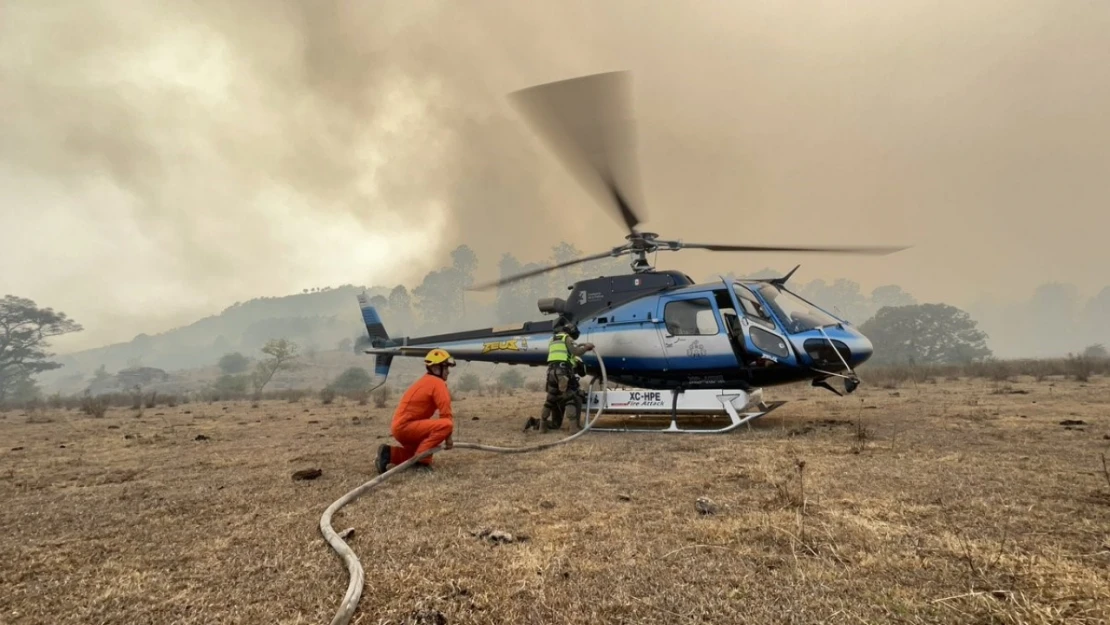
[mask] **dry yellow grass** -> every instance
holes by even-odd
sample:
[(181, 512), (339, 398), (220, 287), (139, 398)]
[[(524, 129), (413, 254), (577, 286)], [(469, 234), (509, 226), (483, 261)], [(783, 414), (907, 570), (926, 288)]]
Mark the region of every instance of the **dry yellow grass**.
[[(569, 446), (518, 457), (457, 450), (439, 455), (435, 474), (400, 475), (338, 513), (333, 525), (356, 528), (350, 543), (363, 561), (367, 582), (354, 623), (861, 623), (1105, 623), (1110, 617), (1110, 487), (1098, 457), (1110, 448), (1110, 380), (1098, 377), (1087, 384), (1065, 381), (911, 383), (894, 390), (865, 387), (845, 400), (805, 387), (768, 391), (768, 399), (794, 400), (749, 430), (718, 437), (591, 433)], [(388, 438), (388, 409), (310, 398), (297, 402), (196, 403), (136, 411), (112, 409), (103, 420), (68, 411), (0, 413), (0, 623), (327, 623), (348, 584), (345, 568), (318, 533), (319, 516), (332, 501), (373, 476), (374, 448)], [(520, 394), (510, 397), (458, 398), (459, 440), (515, 446), (557, 434), (520, 433), (524, 418), (537, 412), (541, 396)], [(527, 537), (521, 542), (493, 545), (471, 534), (485, 527)], [(292, 481), (293, 471), (314, 466), (324, 471), (315, 481)], [(703, 516), (694, 509), (697, 497), (711, 498), (718, 512)]]

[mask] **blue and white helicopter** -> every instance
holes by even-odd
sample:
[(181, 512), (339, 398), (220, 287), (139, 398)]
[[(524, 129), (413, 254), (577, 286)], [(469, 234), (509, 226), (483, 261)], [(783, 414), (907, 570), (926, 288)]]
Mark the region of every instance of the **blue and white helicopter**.
[[(716, 401), (717, 412), (728, 412), (732, 423), (713, 432), (727, 431), (770, 412), (785, 402), (762, 403), (762, 388), (807, 381), (840, 395), (827, 381), (841, 377), (846, 394), (855, 390), (860, 381), (854, 370), (872, 356), (873, 344), (853, 325), (790, 291), (785, 284), (798, 268), (776, 279), (729, 279), (696, 284), (687, 274), (673, 270), (656, 271), (648, 261), (650, 253), (688, 249), (748, 252), (815, 252), (887, 255), (904, 247), (807, 247), (703, 244), (659, 239), (656, 233), (638, 231), (640, 220), (613, 179), (611, 157), (587, 142), (609, 132), (613, 119), (604, 119), (600, 129), (583, 122), (583, 116), (605, 117), (624, 72), (594, 75), (551, 83), (518, 92), (518, 102), (527, 105), (553, 129), (568, 166), (601, 182), (629, 232), (623, 246), (470, 288), (475, 291), (493, 288), (573, 265), (609, 257), (631, 256), (631, 273), (580, 280), (569, 286), (569, 298), (547, 298), (537, 301), (538, 311), (554, 319), (419, 337), (390, 337), (379, 315), (365, 296), (358, 297), (369, 338), (366, 353), (376, 355), (375, 375), (383, 384), (395, 356), (422, 358), (431, 348), (444, 348), (457, 360), (544, 367), (552, 334), (566, 322), (575, 323), (581, 334), (579, 341), (593, 343), (602, 355), (609, 383), (642, 390), (610, 393), (605, 413), (641, 413), (649, 408), (671, 413), (667, 432), (695, 431), (678, 427), (678, 413), (703, 411)], [(587, 376), (600, 376), (598, 356), (591, 352), (582, 357)], [(587, 113), (572, 113), (570, 124), (556, 116), (575, 107)], [(680, 406), (683, 397), (699, 394), (710, 403), (691, 398), (687, 407)], [(600, 406), (600, 394), (591, 391), (588, 407)], [(557, 110), (554, 102), (570, 103)]]

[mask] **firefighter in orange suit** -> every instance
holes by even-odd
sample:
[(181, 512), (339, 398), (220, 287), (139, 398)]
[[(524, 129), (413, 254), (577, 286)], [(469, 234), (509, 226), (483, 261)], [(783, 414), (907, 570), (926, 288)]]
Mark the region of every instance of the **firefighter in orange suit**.
[[(402, 397), (392, 419), (391, 434), (400, 446), (383, 445), (379, 447), (376, 468), (379, 474), (384, 473), (390, 465), (398, 465), (419, 454), (443, 444), (445, 449), (452, 449), (453, 415), (450, 395), (446, 382), (450, 368), (456, 365), (449, 353), (441, 349), (433, 349), (426, 355), (425, 362), (427, 373), (410, 386)], [(413, 468), (431, 469), (432, 455), (414, 463)], [(438, 409), (439, 419), (430, 418)]]

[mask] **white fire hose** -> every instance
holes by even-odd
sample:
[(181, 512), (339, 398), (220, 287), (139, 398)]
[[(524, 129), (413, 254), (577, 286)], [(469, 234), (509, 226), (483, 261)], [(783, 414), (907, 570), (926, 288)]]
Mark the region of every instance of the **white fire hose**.
[[(334, 530), (331, 524), (332, 516), (340, 509), (399, 472), (403, 471), (416, 462), (443, 449), (441, 444), (400, 464), (349, 492), (329, 506), (322, 516), (319, 525), (321, 532), (328, 543), (345, 561), (349, 574), (348, 588), (339, 608), (331, 621), (331, 625), (347, 625), (356, 610), (364, 583), (364, 572), (358, 558), (351, 548)], [(600, 368), (603, 398), (593, 419), (589, 419), (589, 401), (586, 405), (586, 424), (581, 430), (567, 437), (554, 441), (519, 447), (501, 447), (463, 442), (454, 443), (453, 448), (478, 450), (499, 453), (524, 453), (542, 450), (570, 442), (585, 434), (602, 415), (607, 398), (608, 384), (605, 366), (602, 357), (594, 348)], [(596, 378), (591, 383), (589, 389), (593, 389)]]

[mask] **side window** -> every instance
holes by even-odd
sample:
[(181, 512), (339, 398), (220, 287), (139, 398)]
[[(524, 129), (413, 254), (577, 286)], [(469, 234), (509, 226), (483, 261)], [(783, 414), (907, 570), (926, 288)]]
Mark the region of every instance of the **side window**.
[(763, 330), (756, 326), (752, 326), (750, 333), (753, 344), (760, 350), (778, 357), (787, 358), (791, 355), (785, 341), (777, 336)]
[(734, 288), (738, 300), (746, 315), (753, 321), (774, 329), (775, 325), (767, 313), (762, 303), (757, 300), (754, 295), (745, 288), (736, 284)]
[(713, 335), (719, 333), (720, 329), (711, 302), (708, 298), (693, 299), (670, 302), (664, 307), (664, 319), (668, 332), (672, 335)]

